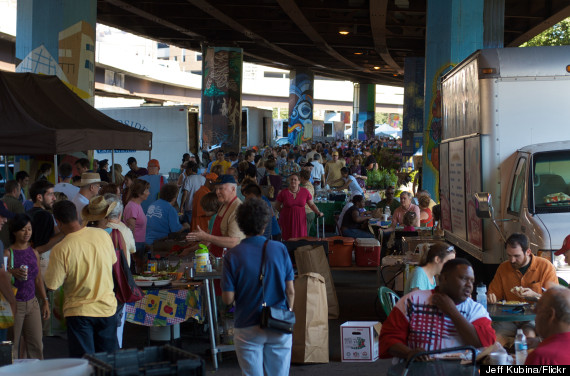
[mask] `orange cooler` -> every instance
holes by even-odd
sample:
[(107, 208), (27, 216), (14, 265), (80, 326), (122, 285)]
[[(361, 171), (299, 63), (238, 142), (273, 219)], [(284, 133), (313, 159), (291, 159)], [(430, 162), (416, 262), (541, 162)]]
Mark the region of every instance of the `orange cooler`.
[(324, 239), (329, 242), (329, 265), (332, 267), (347, 267), (352, 266), (352, 257), (354, 246), (354, 238), (348, 237), (335, 236)]

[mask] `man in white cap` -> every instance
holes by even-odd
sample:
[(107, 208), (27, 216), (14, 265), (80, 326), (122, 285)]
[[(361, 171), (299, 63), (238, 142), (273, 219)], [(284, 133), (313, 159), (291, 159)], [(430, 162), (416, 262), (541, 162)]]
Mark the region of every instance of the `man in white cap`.
[(89, 200), (98, 194), (100, 189), (102, 185), (106, 185), (106, 182), (101, 181), (99, 173), (86, 172), (81, 175), (81, 179), (76, 185), (80, 187), (79, 191), (72, 200), (76, 207), (77, 213), (77, 218), (81, 224), (81, 212), (84, 207), (89, 204)]

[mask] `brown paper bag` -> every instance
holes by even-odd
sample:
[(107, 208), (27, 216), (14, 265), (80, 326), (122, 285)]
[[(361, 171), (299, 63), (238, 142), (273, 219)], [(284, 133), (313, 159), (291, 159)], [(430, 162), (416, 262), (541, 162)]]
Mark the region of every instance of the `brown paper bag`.
[(294, 310), (296, 317), (292, 341), (292, 354), (291, 361), (294, 363), (329, 363), (329, 330), (327, 314), (327, 309), (326, 290), (324, 278), (317, 273), (308, 273), (299, 276), (295, 281), (295, 291)]
[(300, 247), (295, 250), (295, 259), (298, 272), (299, 275), (310, 273), (318, 273), (324, 278), (327, 293), (328, 315), (328, 319), (335, 319), (339, 317), (339, 308), (337, 296), (329, 265), (324, 252), (324, 248), (321, 246), (314, 247), (309, 245), (307, 246)]

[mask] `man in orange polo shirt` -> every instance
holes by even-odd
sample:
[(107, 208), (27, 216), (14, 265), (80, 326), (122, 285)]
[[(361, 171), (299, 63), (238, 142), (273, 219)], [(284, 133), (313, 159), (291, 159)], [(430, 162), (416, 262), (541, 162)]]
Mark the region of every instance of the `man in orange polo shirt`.
[(200, 204), (201, 198), (211, 191), (214, 186), (214, 183), (218, 177), (216, 173), (209, 173), (205, 175), (206, 180), (205, 184), (196, 191), (193, 197), (192, 209), (191, 232), (198, 230), (198, 226), (202, 229), (208, 229), (208, 223), (211, 217), (206, 215), (206, 213)]
[[(521, 233), (514, 233), (506, 240), (506, 248), (507, 260), (500, 265), (489, 287), (488, 302), (495, 303), (500, 300), (513, 301), (519, 301), (524, 300), (535, 301), (541, 296), (543, 289), (549, 288), (553, 284), (558, 285), (558, 280), (555, 269), (551, 262), (541, 257), (534, 256), (529, 246), (529, 241), (527, 236)], [(536, 336), (534, 328), (534, 321), (529, 322), (500, 322), (492, 323), (500, 343), (505, 343), (516, 335), (516, 329), (522, 328), (526, 336), (531, 338)]]

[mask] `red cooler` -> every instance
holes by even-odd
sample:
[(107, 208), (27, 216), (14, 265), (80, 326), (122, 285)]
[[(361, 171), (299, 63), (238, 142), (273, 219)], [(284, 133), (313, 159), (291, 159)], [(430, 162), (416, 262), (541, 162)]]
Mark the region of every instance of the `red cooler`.
[(348, 237), (335, 236), (322, 239), (328, 241), (329, 245), (329, 266), (334, 267), (348, 267), (352, 266), (352, 257), (354, 246), (354, 238)]
[(359, 266), (380, 266), (381, 250), (381, 246), (380, 242), (376, 239), (372, 238), (357, 238), (356, 241), (355, 251), (356, 265)]

